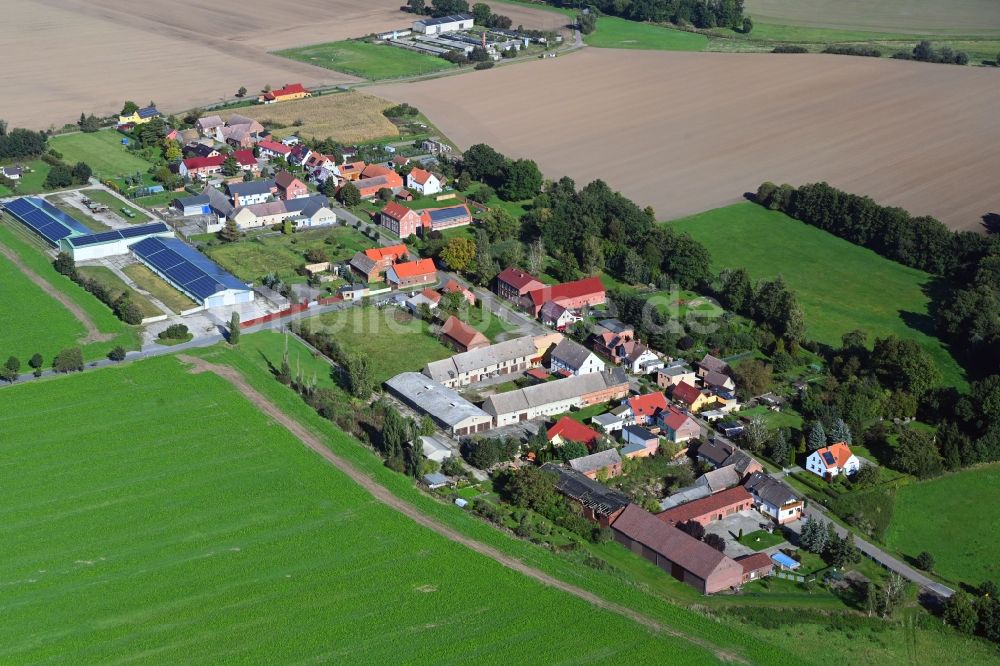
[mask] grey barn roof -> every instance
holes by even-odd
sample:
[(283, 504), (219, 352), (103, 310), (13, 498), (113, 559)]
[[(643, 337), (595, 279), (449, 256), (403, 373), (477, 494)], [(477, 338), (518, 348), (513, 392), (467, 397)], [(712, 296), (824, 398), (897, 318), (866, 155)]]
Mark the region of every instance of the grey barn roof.
[(425, 366), (424, 374), (436, 381), (444, 381), (455, 378), (462, 374), (469, 373), (520, 358), (531, 358), (537, 354), (537, 349), (533, 336), (526, 336), (484, 347), (455, 355), (449, 358), (429, 363)]
[(590, 356), (592, 352), (578, 343), (569, 338), (565, 338), (551, 351), (551, 359), (560, 361), (562, 364), (575, 369), (581, 368), (585, 361)]
[(490, 416), (454, 391), (416, 372), (404, 372), (386, 381), (386, 385), (395, 393), (414, 406), (422, 410), (439, 422), (453, 427), (470, 418), (489, 420)]
[(456, 22), (468, 20), (472, 20), (473, 16), (469, 14), (457, 14), (455, 15), (451, 15), (438, 18), (426, 18), (416, 21), (426, 26), (433, 26)]
[(618, 367), (609, 372), (593, 373), (565, 378), (491, 396), (484, 403), (483, 410), (497, 415), (526, 410), (530, 408), (571, 399), (585, 394), (602, 391), (613, 386), (627, 383), (627, 378)]
[(541, 470), (558, 475), (556, 488), (563, 494), (601, 515), (608, 515), (628, 506), (630, 500), (620, 492), (613, 490), (573, 469), (567, 469), (551, 462), (542, 465)]
[(744, 486), (747, 491), (773, 506), (780, 507), (800, 499), (795, 492), (786, 484), (760, 472), (756, 472), (749, 477)]
[(608, 466), (621, 463), (621, 458), (616, 448), (611, 448), (606, 450), (578, 458), (568, 461), (571, 468), (583, 474), (599, 470)]
[(257, 194), (261, 194), (270, 193), (275, 184), (272, 179), (266, 179), (257, 181), (234, 183), (228, 185), (228, 190), (231, 195), (236, 196), (249, 196)]

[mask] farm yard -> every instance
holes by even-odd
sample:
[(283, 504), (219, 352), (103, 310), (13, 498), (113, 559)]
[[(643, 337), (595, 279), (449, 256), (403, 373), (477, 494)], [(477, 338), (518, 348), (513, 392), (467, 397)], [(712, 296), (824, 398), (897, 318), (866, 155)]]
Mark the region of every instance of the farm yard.
[[(0, 271), (4, 276), (4, 317), (0, 332), (0, 347), (4, 354), (17, 356), (25, 369), (28, 360), (35, 352), (43, 355), (47, 368), (56, 354), (66, 347), (81, 346), (86, 361), (104, 358), (109, 350), (118, 345), (131, 349), (138, 348), (138, 332), (120, 321), (110, 309), (85, 290), (55, 271), (48, 257), (32, 244), (32, 237), (19, 223), (6, 216), (0, 217)], [(45, 282), (44, 288), (33, 281), (6, 253), (10, 253), (25, 267)], [(57, 298), (65, 299), (77, 312), (73, 312)]]
[[(582, 184), (601, 177), (641, 205), (652, 204), (660, 219), (675, 218), (734, 202), (766, 180), (797, 184), (825, 180), (842, 189), (871, 196), (882, 204), (903, 206), (916, 215), (931, 214), (955, 229), (982, 231), (982, 215), (1000, 208), (1000, 195), (991, 176), (1000, 171), (1000, 155), (988, 148), (1000, 138), (1000, 128), (987, 110), (1000, 103), (1000, 89), (993, 85), (995, 72), (985, 68), (957, 68), (891, 60), (826, 56), (677, 53), (587, 48), (572, 56), (479, 72), (477, 76), (371, 86), (369, 92), (417, 106), (462, 149), (481, 141), (512, 157), (531, 157), (552, 178), (566, 173)], [(577, 141), (585, 127), (617, 129)], [(622, 126), (620, 114), (622, 99), (629, 99), (629, 124)], [(956, 107), (950, 100), (962, 98), (975, 102)], [(915, 135), (929, 138), (915, 143)], [(584, 78), (589, 86), (575, 85)]]
[(1000, 499), (1000, 465), (994, 464), (965, 470), (935, 479), (903, 486), (897, 493), (895, 509), (886, 539), (887, 544), (902, 556), (913, 559), (923, 550), (931, 551), (936, 561), (935, 570), (948, 580), (977, 584), (1000, 577), (1000, 567), (994, 554), (1000, 535), (1000, 522), (989, 512), (982, 512), (983, 507), (996, 506)]
[(292, 134), (305, 138), (324, 139), (328, 137), (344, 143), (354, 143), (399, 136), (399, 129), (380, 112), (391, 104), (383, 100), (360, 92), (330, 94), (272, 105), (251, 106), (222, 114), (225, 119), (236, 113), (266, 123), (283, 125), (284, 129), (275, 129), (275, 136), (282, 137)]
[[(585, 658), (645, 660), (667, 652), (693, 663), (711, 663), (711, 653), (674, 637), (654, 636), (630, 621), (531, 580), (430, 531), (377, 502), (336, 469), (324, 463), (217, 376), (189, 374), (177, 360), (166, 358), (10, 389), (0, 425), (5, 433), (4, 465), (17, 461), (21, 472), (4, 487), (3, 572), (11, 605), (0, 634), (4, 661), (37, 661), (72, 653), (101, 661), (123, 654), (155, 654), (158, 661), (186, 660), (194, 653), (208, 661), (224, 661), (236, 654), (254, 660), (283, 661), (362, 653), (376, 661), (445, 660), (456, 654), (511, 657), (510, 643), (533, 646), (531, 659), (554, 660), (569, 652)], [(610, 628), (640, 638), (611, 645), (597, 638)], [(576, 617), (577, 632), (557, 631), (567, 612)], [(545, 641), (531, 640), (545, 623), (552, 625)], [(392, 599), (370, 614), (372, 599)], [(36, 424), (42, 413), (51, 426), (40, 432)], [(385, 637), (403, 633), (403, 643)], [(70, 440), (74, 456), (64, 458)]]
[(690, 234), (711, 252), (714, 269), (745, 267), (754, 280), (782, 275), (796, 293), (805, 312), (808, 336), (822, 343), (838, 347), (842, 335), (854, 329), (867, 330), (870, 344), (877, 338), (892, 334), (915, 340), (931, 354), (942, 373), (945, 385), (964, 386), (963, 372), (944, 346), (928, 327), (930, 297), (924, 292), (931, 284), (932, 276), (894, 262), (814, 227), (809, 226), (778, 212), (748, 202), (710, 211), (670, 223), (674, 228)]
[(278, 51), (278, 55), (298, 61), (331, 69), (371, 80), (391, 79), (437, 72), (455, 68), (455, 65), (437, 56), (415, 52), (382, 44), (376, 44), (355, 40), (346, 40), (337, 42), (319, 44)]

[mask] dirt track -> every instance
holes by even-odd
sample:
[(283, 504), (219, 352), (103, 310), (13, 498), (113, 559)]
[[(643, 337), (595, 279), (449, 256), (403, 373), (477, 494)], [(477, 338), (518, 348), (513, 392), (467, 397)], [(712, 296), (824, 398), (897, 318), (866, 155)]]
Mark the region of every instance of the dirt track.
[(20, 271), (32, 282), (61, 304), (77, 318), (87, 331), (86, 337), (80, 340), (81, 343), (98, 342), (106, 341), (114, 338), (114, 334), (101, 333), (90, 317), (81, 307), (39, 275), (29, 268), (20, 258), (17, 254), (8, 248), (0, 246), (0, 253), (17, 266)]
[(450, 78), (368, 87), (370, 93), (416, 105), (462, 148), (483, 141), (512, 156), (534, 158), (549, 178), (570, 175), (581, 185), (600, 177), (643, 206), (652, 204), (660, 219), (671, 219), (733, 202), (765, 180), (798, 184), (823, 180), (849, 191), (870, 195), (881, 203), (905, 207), (916, 215), (933, 215), (955, 229), (982, 230), (981, 216), (1000, 211), (1000, 190), (995, 183), (1000, 170), (1000, 126), (995, 111), (1000, 105), (1000, 74), (996, 70), (844, 56), (649, 52), (588, 48), (573, 55)]
[(205, 360), (185, 355), (177, 355), (178, 360), (192, 365), (192, 373), (212, 372), (229, 382), (253, 404), (299, 439), (303, 444), (340, 470), (366, 490), (378, 501), (410, 518), (417, 523), (454, 542), (458, 543), (507, 567), (545, 584), (573, 595), (593, 605), (626, 617), (656, 632), (680, 638), (710, 651), (718, 658), (725, 661), (746, 663), (739, 655), (720, 649), (703, 640), (665, 626), (656, 620), (625, 607), (608, 601), (588, 591), (560, 580), (496, 549), (470, 538), (422, 513), (412, 505), (395, 496), (369, 476), (335, 454), (311, 431), (284, 413), (272, 402), (248, 384), (243, 376), (231, 367), (209, 363)]

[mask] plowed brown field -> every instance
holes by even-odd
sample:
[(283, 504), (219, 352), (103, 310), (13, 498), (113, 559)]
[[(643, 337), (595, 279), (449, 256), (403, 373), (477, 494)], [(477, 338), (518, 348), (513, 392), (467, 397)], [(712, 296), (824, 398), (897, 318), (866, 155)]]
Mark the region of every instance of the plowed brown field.
[(881, 203), (903, 206), (915, 214), (932, 214), (954, 228), (981, 230), (981, 215), (999, 211), (1000, 137), (1000, 76), (996, 70), (842, 56), (652, 52), (588, 49), (570, 56), (443, 79), (375, 86), (368, 92), (416, 105), (462, 148), (483, 141), (510, 155), (534, 158), (548, 176), (571, 175), (581, 184), (600, 177), (642, 205), (653, 205), (660, 219), (671, 219), (735, 201), (765, 180), (798, 184), (823, 180), (846, 190), (870, 195)]
[[(241, 85), (253, 92), (268, 84), (277, 87), (287, 82), (300, 82), (312, 86), (358, 81), (352, 76), (271, 55), (271, 50), (364, 36), (370, 33), (409, 26), (415, 17), (398, 10), (405, 0), (298, 0), (292, 4), (265, 0), (174, 0), (170, 2), (128, 2), (124, 0), (3, 0), (0, 29), (5, 65), (0, 68), (0, 116), (12, 125), (43, 129), (76, 121), (81, 111), (103, 115), (117, 112), (126, 98), (144, 104), (153, 99), (164, 111), (177, 111), (230, 98)], [(494, 10), (511, 16), (515, 25), (522, 23), (527, 27), (554, 28), (566, 21), (562, 15), (533, 8), (495, 3)]]

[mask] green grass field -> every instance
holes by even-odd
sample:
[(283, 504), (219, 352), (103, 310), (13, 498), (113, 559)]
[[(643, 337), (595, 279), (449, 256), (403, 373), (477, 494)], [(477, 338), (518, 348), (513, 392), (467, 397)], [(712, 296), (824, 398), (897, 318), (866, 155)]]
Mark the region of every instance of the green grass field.
[(153, 164), (129, 151), (121, 144), (122, 135), (113, 130), (103, 130), (92, 133), (79, 133), (54, 136), (49, 139), (49, 146), (62, 153), (64, 161), (70, 164), (82, 161), (90, 165), (97, 178), (116, 178), (124, 174), (145, 173)]
[(739, 540), (740, 543), (756, 551), (760, 551), (782, 543), (785, 539), (780, 532), (769, 533), (763, 529), (743, 535)]
[[(57, 352), (67, 347), (76, 346), (85, 333), (83, 325), (64, 307), (32, 282), (13, 264), (4, 257), (0, 257), (0, 270), (6, 278), (3, 282), (3, 323), (0, 327), (0, 354), (5, 358), (10, 355), (18, 356), (25, 368), (27, 359), (35, 353), (43, 354), (47, 368)], [(0, 219), (0, 244), (15, 251), (26, 265), (86, 311), (100, 332), (115, 335), (110, 341), (82, 345), (85, 360), (101, 359), (115, 346), (120, 345), (128, 349), (138, 349), (139, 339), (137, 330), (122, 323), (108, 307), (77, 285), (55, 271), (46, 255), (41, 253), (26, 240), (29, 233), (18, 223), (5, 216)]]
[(714, 270), (730, 267), (745, 267), (753, 279), (771, 278), (780, 273), (796, 293), (805, 312), (808, 337), (839, 347), (841, 335), (854, 329), (868, 331), (870, 341), (891, 334), (917, 341), (932, 357), (942, 372), (944, 384), (961, 387), (966, 385), (963, 372), (940, 340), (933, 335), (933, 322), (928, 312), (930, 298), (924, 292), (933, 279), (930, 275), (888, 260), (867, 249), (852, 244), (833, 235), (752, 203), (742, 203), (671, 222), (673, 228), (689, 233), (712, 253)]
[(169, 284), (143, 264), (136, 263), (125, 267), (122, 271), (131, 278), (137, 285), (176, 313), (188, 310), (198, 306), (195, 302)]
[(437, 72), (451, 69), (456, 66), (441, 58), (383, 44), (372, 44), (364, 41), (346, 40), (277, 51), (277, 55), (313, 65), (330, 69), (372, 80), (390, 79)]
[[(21, 179), (17, 182), (16, 193), (22, 195), (37, 194), (45, 191), (44, 183), (51, 168), (49, 164), (41, 160), (32, 160), (27, 162), (18, 162), (24, 167), (31, 170), (23, 173)], [(0, 185), (0, 196), (8, 196), (15, 192), (4, 185)]]
[[(89, 189), (83, 191), (83, 194), (92, 200), (107, 206), (124, 221), (133, 224), (141, 224), (151, 221), (150, 217), (135, 205), (125, 201), (105, 190), (99, 189)], [(122, 207), (127, 207), (134, 213), (134, 217), (129, 218), (122, 213)]]
[(923, 550), (930, 551), (936, 560), (935, 571), (950, 580), (978, 584), (986, 580), (1000, 580), (1000, 561), (995, 557), (996, 546), (1000, 541), (1000, 520), (987, 508), (1000, 505), (1000, 465), (994, 464), (963, 471), (932, 480), (905, 485), (898, 492), (894, 517), (886, 538), (888, 546), (905, 557), (914, 558)]
[[(328, 313), (306, 320), (314, 330), (324, 328), (330, 331), (349, 352), (367, 357), (371, 360), (376, 381), (380, 383), (401, 372), (408, 371), (420, 371), (426, 363), (450, 356), (454, 353), (429, 332), (428, 324), (395, 308), (353, 307), (341, 311)], [(404, 354), (394, 352), (405, 350)]]
[(143, 296), (137, 292), (109, 269), (103, 266), (82, 266), (77, 269), (81, 274), (102, 284), (116, 295), (115, 298), (124, 293), (139, 307), (145, 317), (158, 316), (164, 314)]
[(243, 280), (257, 280), (272, 271), (284, 280), (295, 281), (305, 279), (296, 275), (295, 270), (306, 263), (304, 255), (309, 249), (324, 249), (331, 261), (349, 260), (356, 252), (375, 246), (373, 242), (354, 229), (345, 226), (328, 229), (320, 229), (297, 232), (292, 235), (271, 235), (258, 239), (246, 239), (233, 243), (208, 246), (202, 248), (207, 255), (227, 270)]
[[(560, 660), (568, 653), (586, 661), (647, 661), (667, 653), (688, 663), (713, 663), (710, 653), (678, 639), (652, 635), (634, 623), (535, 582), (443, 538), (378, 503), (337, 470), (323, 462), (215, 375), (189, 375), (175, 359), (167, 358), (9, 389), (0, 425), (5, 434), (2, 464), (19, 468), (2, 488), (2, 565), (6, 603), (0, 658), (9, 662), (58, 661), (71, 654), (78, 662), (104, 662), (128, 657), (161, 662), (267, 662), (363, 660), (372, 663), (475, 661), (483, 663)], [(607, 630), (630, 635), (629, 641), (606, 641)], [(574, 631), (562, 631), (566, 617), (573, 617)], [(37, 427), (42, 413), (49, 427)]]
[(700, 34), (669, 28), (654, 24), (637, 22), (611, 16), (601, 16), (597, 22), (597, 29), (592, 33), (584, 37), (584, 41), (590, 46), (605, 48), (681, 51), (702, 51), (708, 44), (708, 38)]

